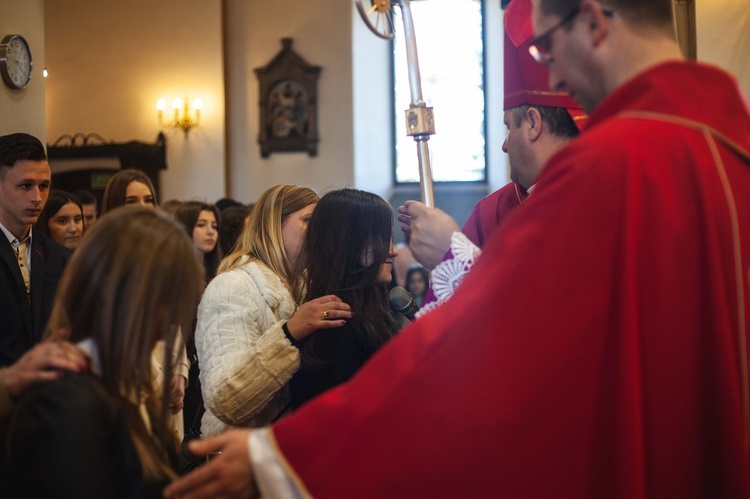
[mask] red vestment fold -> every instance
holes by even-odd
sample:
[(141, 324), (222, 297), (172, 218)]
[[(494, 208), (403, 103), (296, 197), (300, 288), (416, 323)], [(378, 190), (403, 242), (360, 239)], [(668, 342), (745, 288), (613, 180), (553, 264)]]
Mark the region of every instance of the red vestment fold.
[(384, 348), (348, 383), (312, 401), (271, 429), (281, 452), (309, 492), (318, 497), (470, 497), (496, 495), (511, 497), (750, 497), (750, 453), (747, 334), (750, 326), (750, 114), (733, 78), (715, 67), (674, 61), (652, 68), (620, 87), (597, 108), (581, 136), (557, 153), (540, 175), (533, 195), (506, 220), (485, 245), (483, 254), (451, 299), (415, 322)]

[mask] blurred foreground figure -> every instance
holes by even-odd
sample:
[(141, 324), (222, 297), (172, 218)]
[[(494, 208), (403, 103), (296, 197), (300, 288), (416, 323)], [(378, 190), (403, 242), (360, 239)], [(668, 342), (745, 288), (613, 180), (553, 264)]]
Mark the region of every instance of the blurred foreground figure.
[[(89, 357), (90, 371), (68, 373), (56, 380), (30, 388), (21, 400), (9, 427), (7, 452), (17, 497), (104, 498), (158, 497), (161, 487), (175, 476), (177, 442), (169, 425), (169, 393), (164, 391), (156, 404), (147, 396), (155, 391), (151, 370), (151, 356), (157, 342), (163, 342), (169, 350), (179, 338), (178, 330), (190, 331), (203, 285), (203, 270), (191, 242), (177, 223), (153, 209), (134, 207), (115, 210), (98, 221), (76, 252), (63, 276), (48, 327), (48, 335), (62, 328), (70, 331), (70, 340)], [(171, 356), (165, 356), (164, 373), (168, 377), (174, 368)]]

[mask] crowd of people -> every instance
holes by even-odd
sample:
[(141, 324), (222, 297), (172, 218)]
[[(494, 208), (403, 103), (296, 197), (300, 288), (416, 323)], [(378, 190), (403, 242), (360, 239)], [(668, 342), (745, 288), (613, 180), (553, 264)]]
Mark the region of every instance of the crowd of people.
[[(443, 211), (410, 200), (397, 210), (410, 244), (403, 252), (393, 244), (393, 209), (383, 198), (362, 190), (342, 187), (320, 195), (306, 186), (270, 186), (251, 207), (225, 198), (213, 204), (192, 200), (159, 202), (151, 180), (138, 170), (120, 170), (107, 184), (99, 210), (91, 193), (54, 191), (43, 145), (23, 132), (0, 136), (0, 228), (8, 242), (0, 245), (0, 445), (0, 487), (19, 497), (426, 497), (504, 495), (526, 497), (747, 497), (750, 493), (750, 300), (750, 110), (732, 77), (716, 67), (683, 61), (675, 39), (671, 0), (512, 0), (505, 14), (505, 142), (512, 182), (478, 203), (463, 229)], [(418, 318), (404, 331), (388, 300), (394, 275), (422, 307)], [(420, 264), (396, 269), (400, 251)]]
[[(227, 199), (214, 203), (171, 200), (160, 207), (152, 181), (141, 170), (121, 170), (111, 177), (103, 194), (100, 218), (94, 217), (84, 229), (84, 199), (96, 205), (96, 196), (51, 189), (51, 174), (41, 142), (26, 133), (0, 136), (0, 225), (9, 235), (14, 256), (4, 285), (15, 293), (3, 297), (3, 310), (38, 325), (38, 331), (28, 331), (21, 320), (4, 324), (2, 338), (9, 346), (0, 376), (0, 431), (8, 460), (2, 485), (18, 497), (60, 496), (60, 486), (74, 497), (158, 497), (166, 484), (199, 462), (180, 445), (186, 436), (215, 435), (231, 427), (254, 427), (273, 423), (318, 394), (347, 381), (377, 349), (396, 334), (399, 324), (389, 306), (387, 287), (397, 252), (393, 245), (393, 211), (385, 200), (372, 193), (348, 188), (331, 191), (321, 198), (310, 188), (283, 184), (267, 189), (252, 207)], [(224, 231), (222, 212), (230, 210), (234, 228)], [(35, 260), (36, 246), (49, 249), (46, 260)], [(38, 282), (47, 262), (54, 274)], [(41, 311), (33, 290), (47, 298)], [(225, 258), (222, 249), (222, 233), (229, 251)], [(82, 467), (96, 477), (74, 472)], [(30, 250), (17, 249), (24, 242)]]

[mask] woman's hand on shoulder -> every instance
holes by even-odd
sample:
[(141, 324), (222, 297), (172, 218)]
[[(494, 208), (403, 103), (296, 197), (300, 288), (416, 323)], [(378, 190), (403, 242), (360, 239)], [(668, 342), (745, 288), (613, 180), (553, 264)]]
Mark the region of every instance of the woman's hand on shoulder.
[(298, 341), (302, 341), (315, 331), (322, 329), (329, 329), (343, 326), (347, 320), (354, 316), (350, 306), (335, 295), (328, 295), (303, 303), (287, 323), (287, 328), (290, 334)]

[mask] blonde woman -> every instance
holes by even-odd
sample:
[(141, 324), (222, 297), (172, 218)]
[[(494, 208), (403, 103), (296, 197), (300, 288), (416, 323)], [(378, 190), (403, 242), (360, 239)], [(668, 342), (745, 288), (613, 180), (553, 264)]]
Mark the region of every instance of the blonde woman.
[(354, 315), (350, 307), (334, 295), (326, 295), (299, 306), (298, 297), (302, 295), (301, 250), (308, 222), (319, 197), (309, 188), (281, 184), (269, 189), (260, 196), (233, 252), (223, 260), (217, 275), (207, 288), (199, 307), (195, 340), (201, 368), (200, 378), (206, 411), (202, 420), (202, 435), (216, 435), (230, 426), (261, 426), (271, 423), (286, 413), (290, 405), (289, 381), (300, 365), (299, 343), (315, 331), (340, 327)]
[[(70, 330), (70, 340), (89, 356), (91, 368), (89, 372), (67, 373), (61, 378), (31, 390), (20, 403), (9, 430), (8, 449), (12, 474), (20, 497), (159, 497), (161, 486), (175, 477), (172, 467), (176, 441), (168, 423), (168, 394), (164, 392), (156, 404), (144, 395), (155, 391), (151, 374), (151, 356), (157, 342), (163, 342), (170, 350), (178, 340), (177, 327), (190, 331), (202, 288), (203, 269), (191, 242), (180, 227), (165, 215), (151, 209), (133, 207), (114, 211), (97, 222), (75, 253), (62, 278), (47, 333), (63, 328)], [(173, 364), (167, 355), (163, 368), (168, 377), (172, 372)]]

